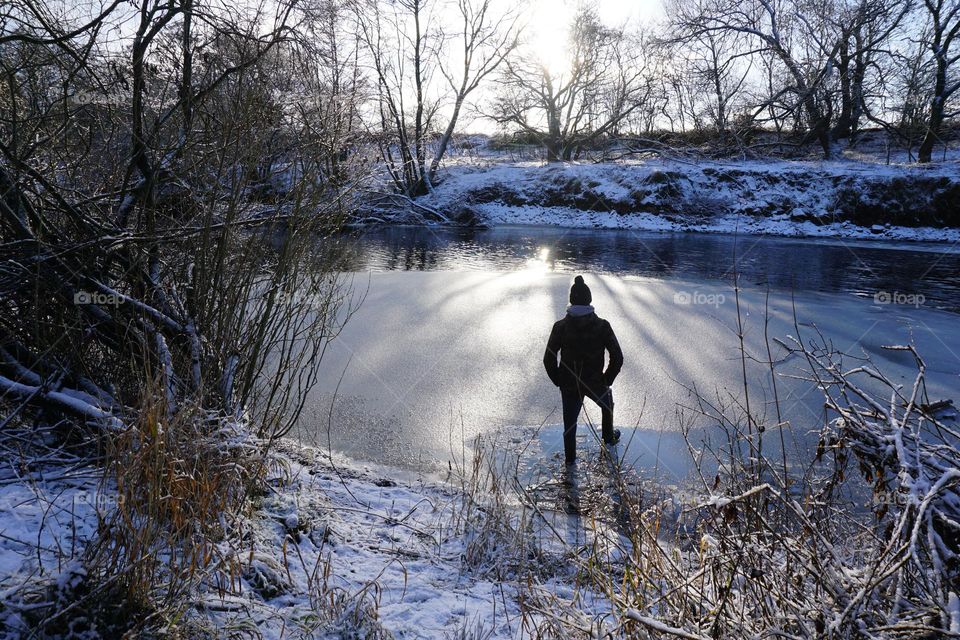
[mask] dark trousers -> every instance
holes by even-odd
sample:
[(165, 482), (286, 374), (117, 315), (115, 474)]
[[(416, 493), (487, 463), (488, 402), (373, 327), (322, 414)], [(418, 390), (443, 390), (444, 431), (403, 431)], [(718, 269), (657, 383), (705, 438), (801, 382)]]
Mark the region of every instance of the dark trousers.
[(577, 420), (583, 405), (584, 398), (588, 397), (600, 407), (602, 435), (604, 442), (611, 442), (614, 436), (613, 421), (613, 403), (612, 390), (607, 386), (600, 396), (586, 388), (576, 389), (567, 389), (561, 388), (561, 394), (564, 429), (563, 436), (566, 461), (571, 462), (576, 458), (576, 440)]

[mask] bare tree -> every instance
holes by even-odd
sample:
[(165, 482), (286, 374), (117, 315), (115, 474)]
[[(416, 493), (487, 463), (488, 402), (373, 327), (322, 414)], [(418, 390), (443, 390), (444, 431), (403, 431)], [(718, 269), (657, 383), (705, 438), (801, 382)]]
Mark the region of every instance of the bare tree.
[[(129, 48), (105, 40), (114, 22), (130, 16), (101, 12), (74, 25), (60, 19), (42, 23), (0, 43), (0, 242), (4, 252), (0, 270), (0, 402), (16, 415), (65, 415), (108, 427), (124, 427), (147, 389), (158, 381), (166, 396), (161, 401), (172, 413), (190, 405), (232, 420), (249, 409), (263, 435), (281, 434), (295, 419), (302, 396), (329, 329), (330, 318), (274, 302), (281, 289), (306, 277), (296, 265), (315, 240), (311, 232), (337, 226), (336, 213), (316, 202), (336, 200), (336, 193), (303, 173), (290, 172), (288, 199), (267, 213), (252, 217), (258, 164), (276, 138), (290, 139), (291, 121), (283, 103), (286, 50), (298, 38), (291, 4), (264, 5), (249, 15), (194, 0), (146, 0), (136, 7), (134, 32), (125, 34)], [(284, 221), (288, 234), (272, 245), (250, 230)], [(322, 279), (301, 289), (328, 296), (330, 311), (336, 308), (337, 291)], [(33, 16), (39, 9), (27, 3), (13, 7), (16, 15)], [(291, 158), (303, 150), (288, 144), (284, 152)]]
[(462, 21), (454, 42), (455, 47), (462, 50), (462, 61), (459, 68), (450, 68), (441, 61), (440, 68), (453, 94), (454, 103), (445, 129), (442, 134), (430, 166), (430, 182), (435, 180), (437, 170), (456, 128), (461, 111), (469, 95), (475, 91), (485, 79), (498, 69), (518, 45), (520, 33), (516, 13), (508, 13), (498, 16), (492, 16), (491, 0), (458, 0), (459, 17)]
[(302, 36), (282, 49), (285, 60), (277, 61), (286, 68), (281, 74), (285, 81), (281, 91), (286, 98), (288, 127), (294, 138), (285, 141), (280, 157), (284, 156), (287, 149), (297, 149), (295, 156), (301, 172), (318, 176), (320, 180), (336, 186), (347, 185), (354, 174), (352, 158), (364, 162), (362, 146), (365, 137), (361, 112), (372, 96), (369, 79), (362, 69), (360, 57), (363, 43), (353, 28), (353, 14), (347, 0), (322, 0), (310, 4), (306, 10)]
[[(372, 0), (358, 7), (357, 17), (363, 40), (368, 50), (377, 88), (381, 156), (396, 188), (412, 198), (431, 189), (426, 169), (426, 133), (439, 106), (436, 99), (428, 100), (423, 88), (431, 82), (434, 67), (429, 63), (441, 41), (440, 35), (435, 33), (428, 17), (428, 0), (404, 0), (387, 4)], [(409, 100), (413, 100), (412, 115), (408, 106)]]
[(955, 39), (960, 33), (960, 3), (956, 0), (923, 0), (931, 25), (928, 35), (928, 42), (934, 61), (933, 85), (926, 132), (919, 148), (918, 157), (919, 162), (926, 163), (931, 161), (933, 148), (936, 143), (942, 140), (942, 128), (945, 120), (957, 114), (948, 110), (948, 103), (960, 87), (960, 76), (955, 69), (960, 58), (960, 53), (951, 50)]
[(726, 132), (729, 126), (731, 115), (731, 105), (743, 88), (751, 71), (751, 64), (739, 64), (749, 53), (744, 52), (738, 38), (730, 38), (714, 37), (714, 34), (707, 34), (702, 43), (702, 53), (698, 61), (697, 70), (709, 87), (713, 99), (709, 109), (716, 129), (721, 134)]
[[(377, 84), (381, 155), (395, 187), (403, 194), (414, 197), (431, 191), (440, 164), (456, 129), (466, 100), (503, 62), (516, 45), (518, 33), (515, 14), (495, 14), (491, 0), (457, 0), (458, 23), (454, 37), (452, 27), (442, 23), (437, 14), (439, 3), (434, 0), (400, 0), (393, 2), (371, 0), (358, 8), (357, 18)], [(437, 129), (441, 132), (438, 144), (431, 151), (430, 138)], [(435, 127), (436, 120), (446, 118), (446, 125)], [(452, 42), (457, 53), (448, 50)], [(438, 72), (443, 78), (442, 83), (436, 76)], [(455, 62), (448, 62), (447, 53)]]
[(836, 58), (837, 92), (838, 107), (834, 110), (838, 113), (833, 126), (833, 135), (837, 138), (855, 138), (869, 97), (867, 93), (868, 74), (877, 73), (877, 60), (882, 56), (889, 56), (892, 49), (890, 40), (892, 35), (900, 26), (911, 6), (906, 2), (882, 2), (875, 0), (858, 0), (852, 4), (839, 6), (835, 20), (839, 27), (840, 46)]
[(748, 39), (752, 48), (766, 53), (783, 68), (790, 80), (789, 84), (776, 94), (767, 97), (767, 101), (775, 101), (788, 94), (794, 97), (795, 108), (802, 109), (807, 123), (808, 137), (820, 144), (825, 158), (831, 157), (831, 106), (826, 91), (826, 81), (833, 71), (833, 62), (840, 45), (834, 29), (823, 12), (825, 8), (797, 2), (778, 2), (774, 0), (708, 0), (693, 6), (696, 10), (678, 17), (681, 26), (692, 37), (702, 37), (710, 33), (740, 34)]
[(882, 128), (892, 140), (904, 146), (910, 161), (914, 161), (913, 152), (926, 133), (932, 81), (931, 62), (927, 54), (926, 39), (921, 30), (919, 38), (912, 38), (908, 46), (902, 48), (892, 47), (874, 58), (872, 88), (864, 93), (863, 114), (867, 121)]
[(653, 91), (643, 55), (646, 44), (644, 37), (604, 26), (593, 8), (583, 7), (574, 17), (569, 36), (569, 64), (566, 70), (558, 72), (535, 60), (509, 60), (502, 75), (502, 90), (496, 101), (491, 115), (498, 123), (514, 125), (539, 140), (546, 150), (548, 161), (570, 160), (583, 148), (604, 136), (615, 132), (618, 126), (643, 104)]
[(694, 85), (696, 94), (710, 97), (707, 109), (714, 128), (722, 135), (727, 131), (730, 118), (731, 104), (745, 88), (752, 69), (752, 57), (755, 53), (748, 45), (746, 36), (738, 32), (712, 31), (688, 31), (686, 27), (690, 16), (702, 15), (703, 11), (701, 0), (680, 0), (670, 5), (669, 12), (673, 18), (672, 28), (677, 32), (668, 44), (677, 52), (678, 59), (686, 60), (688, 71), (684, 75), (683, 84)]

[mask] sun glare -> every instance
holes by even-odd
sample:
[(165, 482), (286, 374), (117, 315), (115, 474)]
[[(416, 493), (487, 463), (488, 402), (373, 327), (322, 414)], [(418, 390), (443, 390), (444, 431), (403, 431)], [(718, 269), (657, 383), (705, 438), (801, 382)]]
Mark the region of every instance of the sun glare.
[[(527, 40), (530, 52), (535, 58), (554, 74), (562, 74), (569, 66), (568, 46), (569, 28), (580, 4), (577, 0), (533, 0), (529, 6), (527, 28)], [(663, 0), (635, 0), (631, 2), (624, 2), (620, 0), (600, 0), (595, 6), (602, 23), (614, 26), (622, 25), (626, 23), (650, 25), (663, 15)]]
[(525, 266), (519, 273), (526, 278), (533, 278), (545, 275), (553, 269), (550, 260), (550, 252), (548, 247), (540, 247), (534, 257), (530, 258), (526, 261)]
[(551, 73), (558, 74), (563, 72), (567, 65), (568, 33), (570, 22), (573, 16), (573, 7), (570, 3), (554, 1), (538, 2), (535, 9), (532, 13), (531, 28), (529, 43), (532, 53), (539, 63), (543, 64)]

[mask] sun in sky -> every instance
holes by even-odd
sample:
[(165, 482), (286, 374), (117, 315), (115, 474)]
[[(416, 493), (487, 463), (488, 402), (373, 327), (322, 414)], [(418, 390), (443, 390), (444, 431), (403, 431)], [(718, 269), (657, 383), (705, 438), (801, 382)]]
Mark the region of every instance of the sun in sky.
[[(581, 0), (531, 0), (524, 11), (523, 20), (526, 27), (526, 40), (532, 54), (553, 73), (562, 73), (568, 66), (568, 36), (570, 23), (579, 8), (587, 4)], [(662, 0), (598, 0), (588, 4), (596, 9), (603, 23), (611, 26), (630, 25), (650, 25), (663, 15)]]

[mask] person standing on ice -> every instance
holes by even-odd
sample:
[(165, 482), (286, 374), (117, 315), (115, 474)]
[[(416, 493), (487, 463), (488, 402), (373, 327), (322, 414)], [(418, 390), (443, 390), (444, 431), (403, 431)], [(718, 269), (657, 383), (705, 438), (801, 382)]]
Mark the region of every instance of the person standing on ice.
[[(564, 427), (563, 433), (566, 465), (573, 465), (576, 459), (576, 440), (577, 420), (586, 396), (601, 408), (602, 437), (605, 444), (617, 444), (621, 433), (613, 428), (613, 402), (611, 386), (623, 366), (623, 354), (610, 323), (598, 317), (591, 305), (592, 295), (582, 276), (577, 275), (570, 290), (567, 314), (553, 325), (546, 348), (543, 361), (549, 378), (560, 389)], [(609, 363), (604, 371), (605, 351), (609, 353)]]

